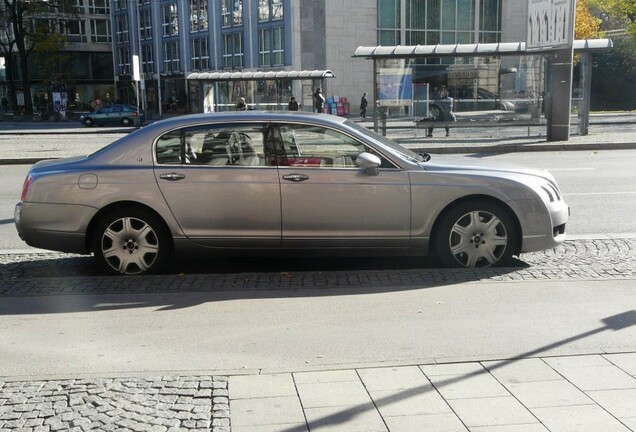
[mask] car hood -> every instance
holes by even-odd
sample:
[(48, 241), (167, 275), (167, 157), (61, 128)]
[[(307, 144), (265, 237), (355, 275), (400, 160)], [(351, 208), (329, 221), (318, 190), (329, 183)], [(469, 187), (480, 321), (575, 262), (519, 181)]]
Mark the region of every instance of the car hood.
[(428, 162), (422, 163), (422, 167), (429, 171), (451, 171), (455, 172), (462, 171), (481, 172), (494, 174), (498, 173), (503, 174), (520, 174), (539, 178), (554, 182), (553, 176), (546, 170), (534, 168), (513, 164), (469, 157), (438, 155), (432, 155)]

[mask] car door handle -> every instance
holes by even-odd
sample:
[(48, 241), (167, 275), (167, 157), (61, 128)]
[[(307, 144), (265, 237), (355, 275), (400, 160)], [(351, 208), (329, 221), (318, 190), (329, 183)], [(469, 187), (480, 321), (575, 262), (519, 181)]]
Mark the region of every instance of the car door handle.
[(176, 181), (184, 179), (186, 177), (184, 174), (178, 173), (166, 173), (160, 175), (160, 178), (166, 180), (172, 181)]
[(283, 179), (289, 181), (296, 182), (300, 182), (305, 181), (309, 179), (309, 176), (302, 174), (288, 174), (283, 176)]

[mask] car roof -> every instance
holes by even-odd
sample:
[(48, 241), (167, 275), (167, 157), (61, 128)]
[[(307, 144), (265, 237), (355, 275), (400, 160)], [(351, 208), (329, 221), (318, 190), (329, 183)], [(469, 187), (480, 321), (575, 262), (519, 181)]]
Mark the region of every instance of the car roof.
[(234, 111), (211, 113), (192, 114), (164, 119), (144, 127), (143, 129), (153, 133), (160, 133), (165, 130), (169, 130), (181, 127), (190, 126), (201, 125), (212, 122), (216, 123), (255, 122), (277, 122), (304, 121), (326, 125), (338, 125), (344, 123), (347, 119), (331, 115), (298, 111), (247, 111)]

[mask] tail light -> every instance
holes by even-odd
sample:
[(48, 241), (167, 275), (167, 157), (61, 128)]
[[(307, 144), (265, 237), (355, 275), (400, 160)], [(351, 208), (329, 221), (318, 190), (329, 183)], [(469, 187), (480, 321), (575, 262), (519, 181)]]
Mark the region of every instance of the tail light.
[(25, 179), (25, 181), (23, 185), (21, 196), (21, 202), (24, 202), (29, 188), (33, 181), (33, 177), (34, 176), (30, 175)]
[(138, 117), (138, 113), (135, 111), (133, 112), (132, 113), (133, 118), (134, 117)]

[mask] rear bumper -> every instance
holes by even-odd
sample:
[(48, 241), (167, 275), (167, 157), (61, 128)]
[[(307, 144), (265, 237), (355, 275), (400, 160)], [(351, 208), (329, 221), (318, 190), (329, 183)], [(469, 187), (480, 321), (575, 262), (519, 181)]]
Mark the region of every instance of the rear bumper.
[(14, 220), (19, 237), (30, 246), (38, 248), (70, 253), (89, 254), (85, 234), (87, 226), (96, 210), (90, 207), (73, 205), (73, 209), (69, 211), (69, 205), (61, 205), (30, 203), (18, 203), (14, 210)]

